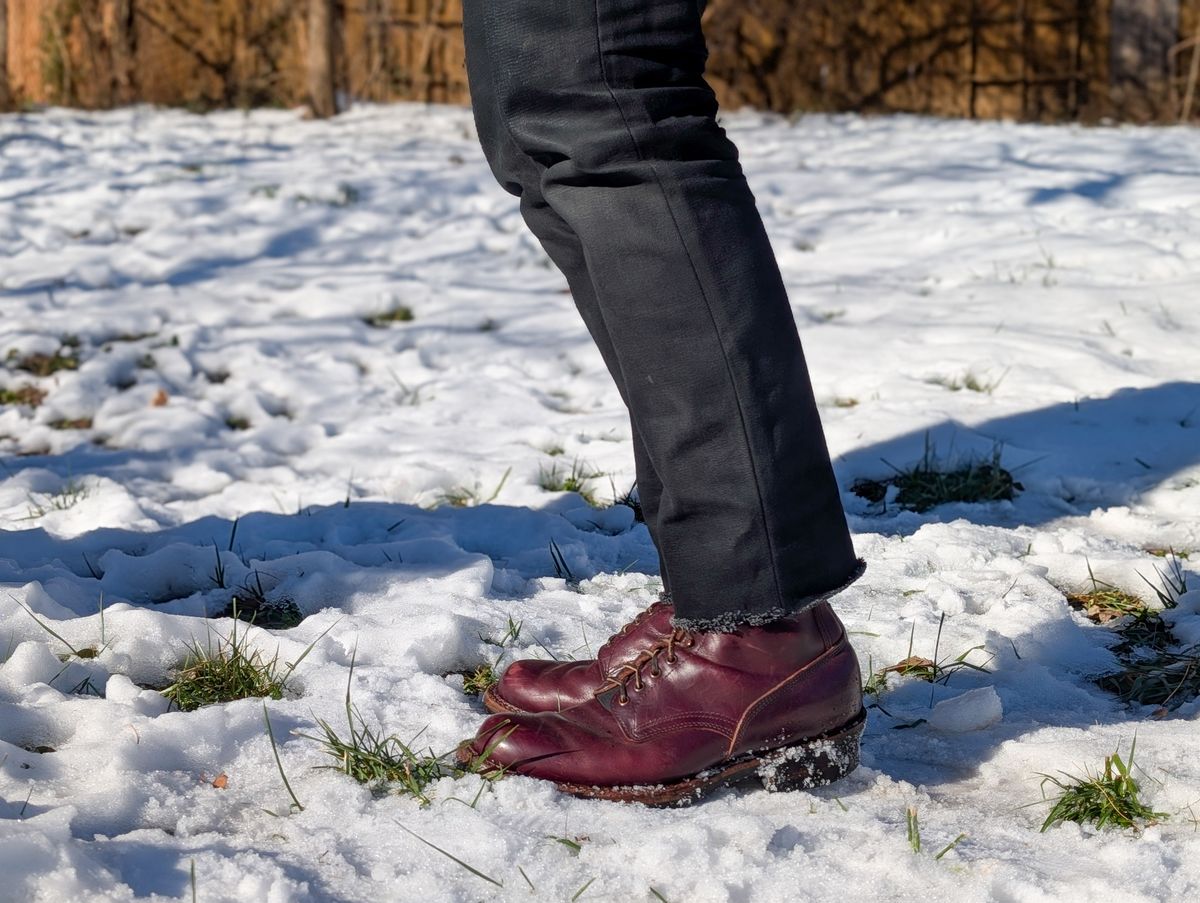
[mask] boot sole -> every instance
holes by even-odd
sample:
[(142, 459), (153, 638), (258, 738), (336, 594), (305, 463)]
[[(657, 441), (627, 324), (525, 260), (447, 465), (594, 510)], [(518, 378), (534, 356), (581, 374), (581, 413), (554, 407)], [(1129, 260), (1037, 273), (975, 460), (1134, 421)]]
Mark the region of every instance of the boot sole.
[(833, 783), (854, 771), (859, 765), (860, 739), (865, 726), (866, 714), (863, 709), (851, 721), (833, 731), (786, 746), (734, 758), (689, 778), (663, 785), (643, 786), (593, 786), (570, 783), (556, 783), (556, 789), (580, 798), (622, 802), (634, 802), (653, 807), (690, 805), (715, 790), (756, 776), (768, 792), (787, 792), (813, 788)]

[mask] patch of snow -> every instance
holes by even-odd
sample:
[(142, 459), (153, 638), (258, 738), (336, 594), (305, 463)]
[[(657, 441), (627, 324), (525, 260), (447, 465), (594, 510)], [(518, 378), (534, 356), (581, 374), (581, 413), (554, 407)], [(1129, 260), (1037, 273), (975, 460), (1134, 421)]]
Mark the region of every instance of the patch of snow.
[[(455, 672), (523, 657), (585, 657), (659, 594), (656, 553), (629, 508), (592, 509), (579, 496), (542, 490), (540, 473), (578, 464), (603, 502), (634, 483), (628, 418), (564, 284), (481, 157), (468, 109), (401, 104), (358, 107), (330, 122), (305, 122), (295, 112), (51, 111), (0, 117), (0, 391), (41, 386), (45, 403), (0, 409), (0, 899), (187, 900), (194, 866), (199, 900), (464, 900), (529, 897), (569, 899), (594, 877), (582, 899), (812, 900), (927, 898), (989, 900), (1187, 900), (1200, 892), (1200, 843), (1190, 811), (1200, 794), (1195, 701), (1160, 719), (1099, 690), (1094, 678), (1116, 668), (1115, 631), (1089, 623), (1063, 596), (1100, 580), (1151, 599), (1166, 565), (1148, 549), (1200, 553), (1200, 315), (1194, 301), (1200, 245), (1200, 133), (1188, 128), (1089, 129), (896, 117), (724, 115), (774, 243), (803, 338), (864, 575), (834, 600), (866, 669), (917, 656), (970, 662), (942, 684), (895, 676), (868, 717), (860, 767), (836, 786), (797, 793), (725, 790), (695, 808), (663, 811), (575, 800), (531, 779), (444, 779), (429, 787), (430, 806), (356, 785), (311, 739), (321, 719), (344, 731), (346, 691), (369, 726), (441, 753), (473, 733), (484, 713)], [(258, 592), (306, 617), (295, 629), (237, 626), (252, 649), (298, 665), (283, 699), (266, 702), (281, 763), (304, 809), (291, 810), (257, 700), (172, 712), (161, 693), (190, 646), (230, 633), (227, 605)], [(1135, 736), (1144, 799), (1171, 817), (1138, 835), (1067, 825), (1041, 833), (1040, 774), (1094, 769)], [(919, 514), (851, 495), (849, 485), (919, 461), (928, 446), (946, 460), (999, 454), (1025, 489), (1009, 502), (947, 505)], [(1165, 617), (1181, 640), (1200, 643), (1197, 556), (1180, 562), (1191, 589)], [(18, 368), (28, 354), (55, 355), (63, 346), (78, 366), (40, 379)], [(506, 885), (501, 891), (398, 828), (402, 826)], [(918, 808), (925, 851), (913, 855), (904, 829), (907, 808)], [(383, 322), (406, 306), (411, 322)]]

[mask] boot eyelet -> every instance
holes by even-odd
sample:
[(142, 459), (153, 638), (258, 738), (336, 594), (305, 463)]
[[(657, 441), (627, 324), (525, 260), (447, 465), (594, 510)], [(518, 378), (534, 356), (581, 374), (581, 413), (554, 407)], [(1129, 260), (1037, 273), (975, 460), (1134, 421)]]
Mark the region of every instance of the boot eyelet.
[(618, 705), (623, 706), (627, 705), (630, 699), (626, 696), (618, 696), (616, 701)]

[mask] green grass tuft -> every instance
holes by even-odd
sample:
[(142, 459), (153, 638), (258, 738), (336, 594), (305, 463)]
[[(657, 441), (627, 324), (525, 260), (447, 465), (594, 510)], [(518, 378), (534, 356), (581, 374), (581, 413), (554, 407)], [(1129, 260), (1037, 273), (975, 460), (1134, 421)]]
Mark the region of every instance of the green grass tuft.
[(1000, 376), (994, 379), (979, 376), (969, 369), (962, 377), (954, 377), (936, 376), (927, 380), (928, 383), (941, 386), (953, 392), (964, 390), (991, 395), (999, 386), (1007, 374), (1007, 368)]
[(72, 508), (90, 495), (92, 487), (80, 480), (68, 479), (58, 491), (52, 494), (43, 494), (37, 499), (31, 493), (28, 497), (28, 512), (27, 519), (37, 519), (46, 515), (51, 511), (65, 511)]
[(624, 493), (618, 493), (610, 476), (610, 487), (612, 485), (613, 505), (622, 505), (629, 508), (633, 511), (635, 523), (645, 523), (644, 514), (640, 498), (637, 492), (637, 486), (636, 482)]
[(24, 405), (36, 408), (40, 406), (48, 394), (45, 390), (30, 384), (26, 384), (13, 389), (6, 389), (0, 388), (0, 405)]
[[(371, 728), (351, 701), (350, 685), (353, 677), (354, 661), (352, 657), (345, 698), (347, 732), (345, 737), (323, 719), (316, 720), (323, 736), (300, 735), (319, 744), (338, 764), (319, 767), (334, 769), (351, 777), (359, 783), (411, 795), (425, 805), (432, 802), (424, 790), (444, 777), (459, 778), (469, 774), (480, 774), (491, 748), (466, 765), (457, 761), (456, 750), (445, 753), (419, 752), (413, 747), (416, 737), (406, 743), (394, 735), (386, 735), (380, 730)], [(485, 780), (498, 779), (503, 773), (485, 775)]]
[[(1129, 616), (1116, 628), (1121, 640), (1111, 649), (1121, 663), (1118, 670), (1095, 678), (1096, 685), (1127, 703), (1155, 706), (1154, 717), (1163, 717), (1183, 704), (1200, 697), (1200, 645), (1184, 647), (1161, 616), (1161, 612), (1143, 603), (1139, 609), (1124, 612)], [(1187, 575), (1178, 556), (1168, 551), (1166, 567), (1156, 571), (1158, 583), (1142, 578), (1154, 592), (1164, 611), (1176, 608), (1180, 596), (1187, 592)]]
[(72, 371), (78, 369), (79, 361), (74, 355), (64, 354), (62, 349), (51, 355), (42, 353), (33, 353), (21, 356), (10, 353), (9, 357), (14, 363), (16, 369), (29, 373), (37, 377), (46, 377), (61, 371)]
[(491, 664), (484, 663), (471, 671), (463, 673), (463, 691), (469, 695), (480, 696), (499, 681), (499, 677)]
[(473, 507), (491, 503), (498, 497), (511, 473), (512, 467), (508, 467), (502, 476), (499, 482), (490, 494), (485, 495), (480, 484), (477, 480), (473, 489), (460, 485), (441, 491), (434, 500), (432, 507), (436, 508), (445, 505), (458, 508)]
[[(1082, 778), (1063, 773), (1063, 778), (1042, 774), (1042, 799), (1052, 802), (1052, 808), (1040, 829), (1044, 832), (1057, 823), (1068, 821), (1084, 824), (1094, 824), (1098, 827), (1113, 825), (1124, 828), (1139, 829), (1139, 822), (1153, 824), (1169, 816), (1165, 813), (1156, 812), (1141, 801), (1139, 785), (1132, 775), (1136, 745), (1136, 738), (1129, 752), (1128, 763), (1122, 759), (1118, 750), (1106, 757), (1103, 772), (1099, 774), (1086, 773)], [(1048, 783), (1059, 790), (1057, 797), (1051, 801), (1045, 796)]]
[(57, 430), (84, 430), (92, 428), (93, 422), (92, 417), (83, 417), (81, 418), (61, 418), (48, 422), (50, 427)]
[(188, 655), (176, 672), (174, 682), (161, 692), (181, 711), (192, 711), (203, 706), (248, 698), (269, 698), (277, 700), (282, 698), (286, 680), (295, 666), (280, 667), (277, 654), (268, 659), (260, 651), (251, 649), (245, 634), (239, 635), (235, 622), (232, 632), (214, 644), (210, 635), (205, 645), (194, 642), (188, 646)]
[(891, 485), (897, 487), (896, 503), (901, 507), (924, 513), (939, 505), (955, 502), (977, 503), (1013, 499), (1024, 487), (1013, 479), (1012, 473), (1000, 465), (1001, 451), (997, 447), (988, 460), (969, 459), (957, 465), (950, 465), (937, 459), (935, 452), (927, 437), (925, 452), (921, 460), (906, 469), (893, 467), (896, 475), (882, 480), (859, 478), (851, 487), (851, 491), (873, 503), (883, 502)]
[[(275, 599), (269, 598), (263, 587), (260, 573), (256, 570), (253, 574), (253, 580), (248, 580), (236, 589), (229, 602), (216, 616), (234, 618), (270, 630), (286, 630), (296, 627), (305, 620), (305, 615), (293, 600), (284, 596)], [(224, 569), (218, 553), (213, 579), (220, 587), (224, 588)]]
[(1184, 560), (1189, 560), (1192, 553), (1186, 550), (1180, 551), (1175, 550), (1169, 547), (1167, 548), (1155, 547), (1145, 550), (1151, 555), (1158, 558), (1167, 558), (1172, 557)]
[(1146, 605), (1140, 598), (1096, 578), (1088, 561), (1088, 572), (1091, 583), (1091, 589), (1086, 591), (1070, 592), (1066, 594), (1067, 602), (1073, 607), (1084, 612), (1085, 616), (1096, 623), (1103, 624), (1128, 616), (1136, 617), (1146, 614), (1149, 610)]
[(576, 458), (569, 470), (561, 469), (558, 462), (553, 462), (549, 469), (539, 465), (538, 486), (544, 490), (550, 492), (576, 492), (594, 507), (598, 504), (591, 482), (604, 475), (601, 471), (596, 470)]
[(372, 327), (381, 329), (395, 323), (410, 322), (415, 319), (412, 309), (403, 305), (398, 305), (388, 310), (363, 317), (363, 322)]

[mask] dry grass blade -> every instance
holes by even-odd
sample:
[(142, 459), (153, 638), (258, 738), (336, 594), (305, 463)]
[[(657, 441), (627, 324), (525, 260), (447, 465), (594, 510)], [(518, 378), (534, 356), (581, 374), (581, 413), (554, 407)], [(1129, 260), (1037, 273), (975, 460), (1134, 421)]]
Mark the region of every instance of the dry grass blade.
[(1200, 648), (1194, 647), (1182, 652), (1162, 651), (1148, 657), (1124, 660), (1122, 670), (1100, 677), (1095, 681), (1099, 687), (1115, 694), (1124, 701), (1145, 705), (1154, 705), (1168, 711), (1200, 695)]
[(1104, 624), (1124, 617), (1140, 615), (1147, 610), (1144, 602), (1137, 597), (1115, 588), (1098, 588), (1088, 592), (1067, 594), (1066, 599), (1071, 606), (1083, 612), (1086, 617), (1095, 623)]
[(939, 621), (933, 659), (912, 654), (913, 640), (916, 631), (914, 623), (906, 658), (890, 666), (872, 671), (864, 687), (864, 693), (878, 697), (887, 689), (887, 676), (892, 673), (923, 680), (933, 684), (947, 685), (954, 674), (965, 669), (986, 673), (990, 673), (986, 665), (995, 656), (991, 655), (981, 665), (967, 660), (972, 653), (987, 649), (983, 643), (969, 648), (951, 659), (936, 660), (940, 646), (940, 639), (945, 619), (944, 612)]
[(1091, 589), (1087, 591), (1072, 592), (1066, 593), (1066, 599), (1071, 606), (1081, 611), (1094, 623), (1104, 624), (1128, 616), (1140, 616), (1150, 611), (1145, 603), (1138, 597), (1119, 589), (1114, 585), (1097, 579), (1088, 560), (1087, 566)]

